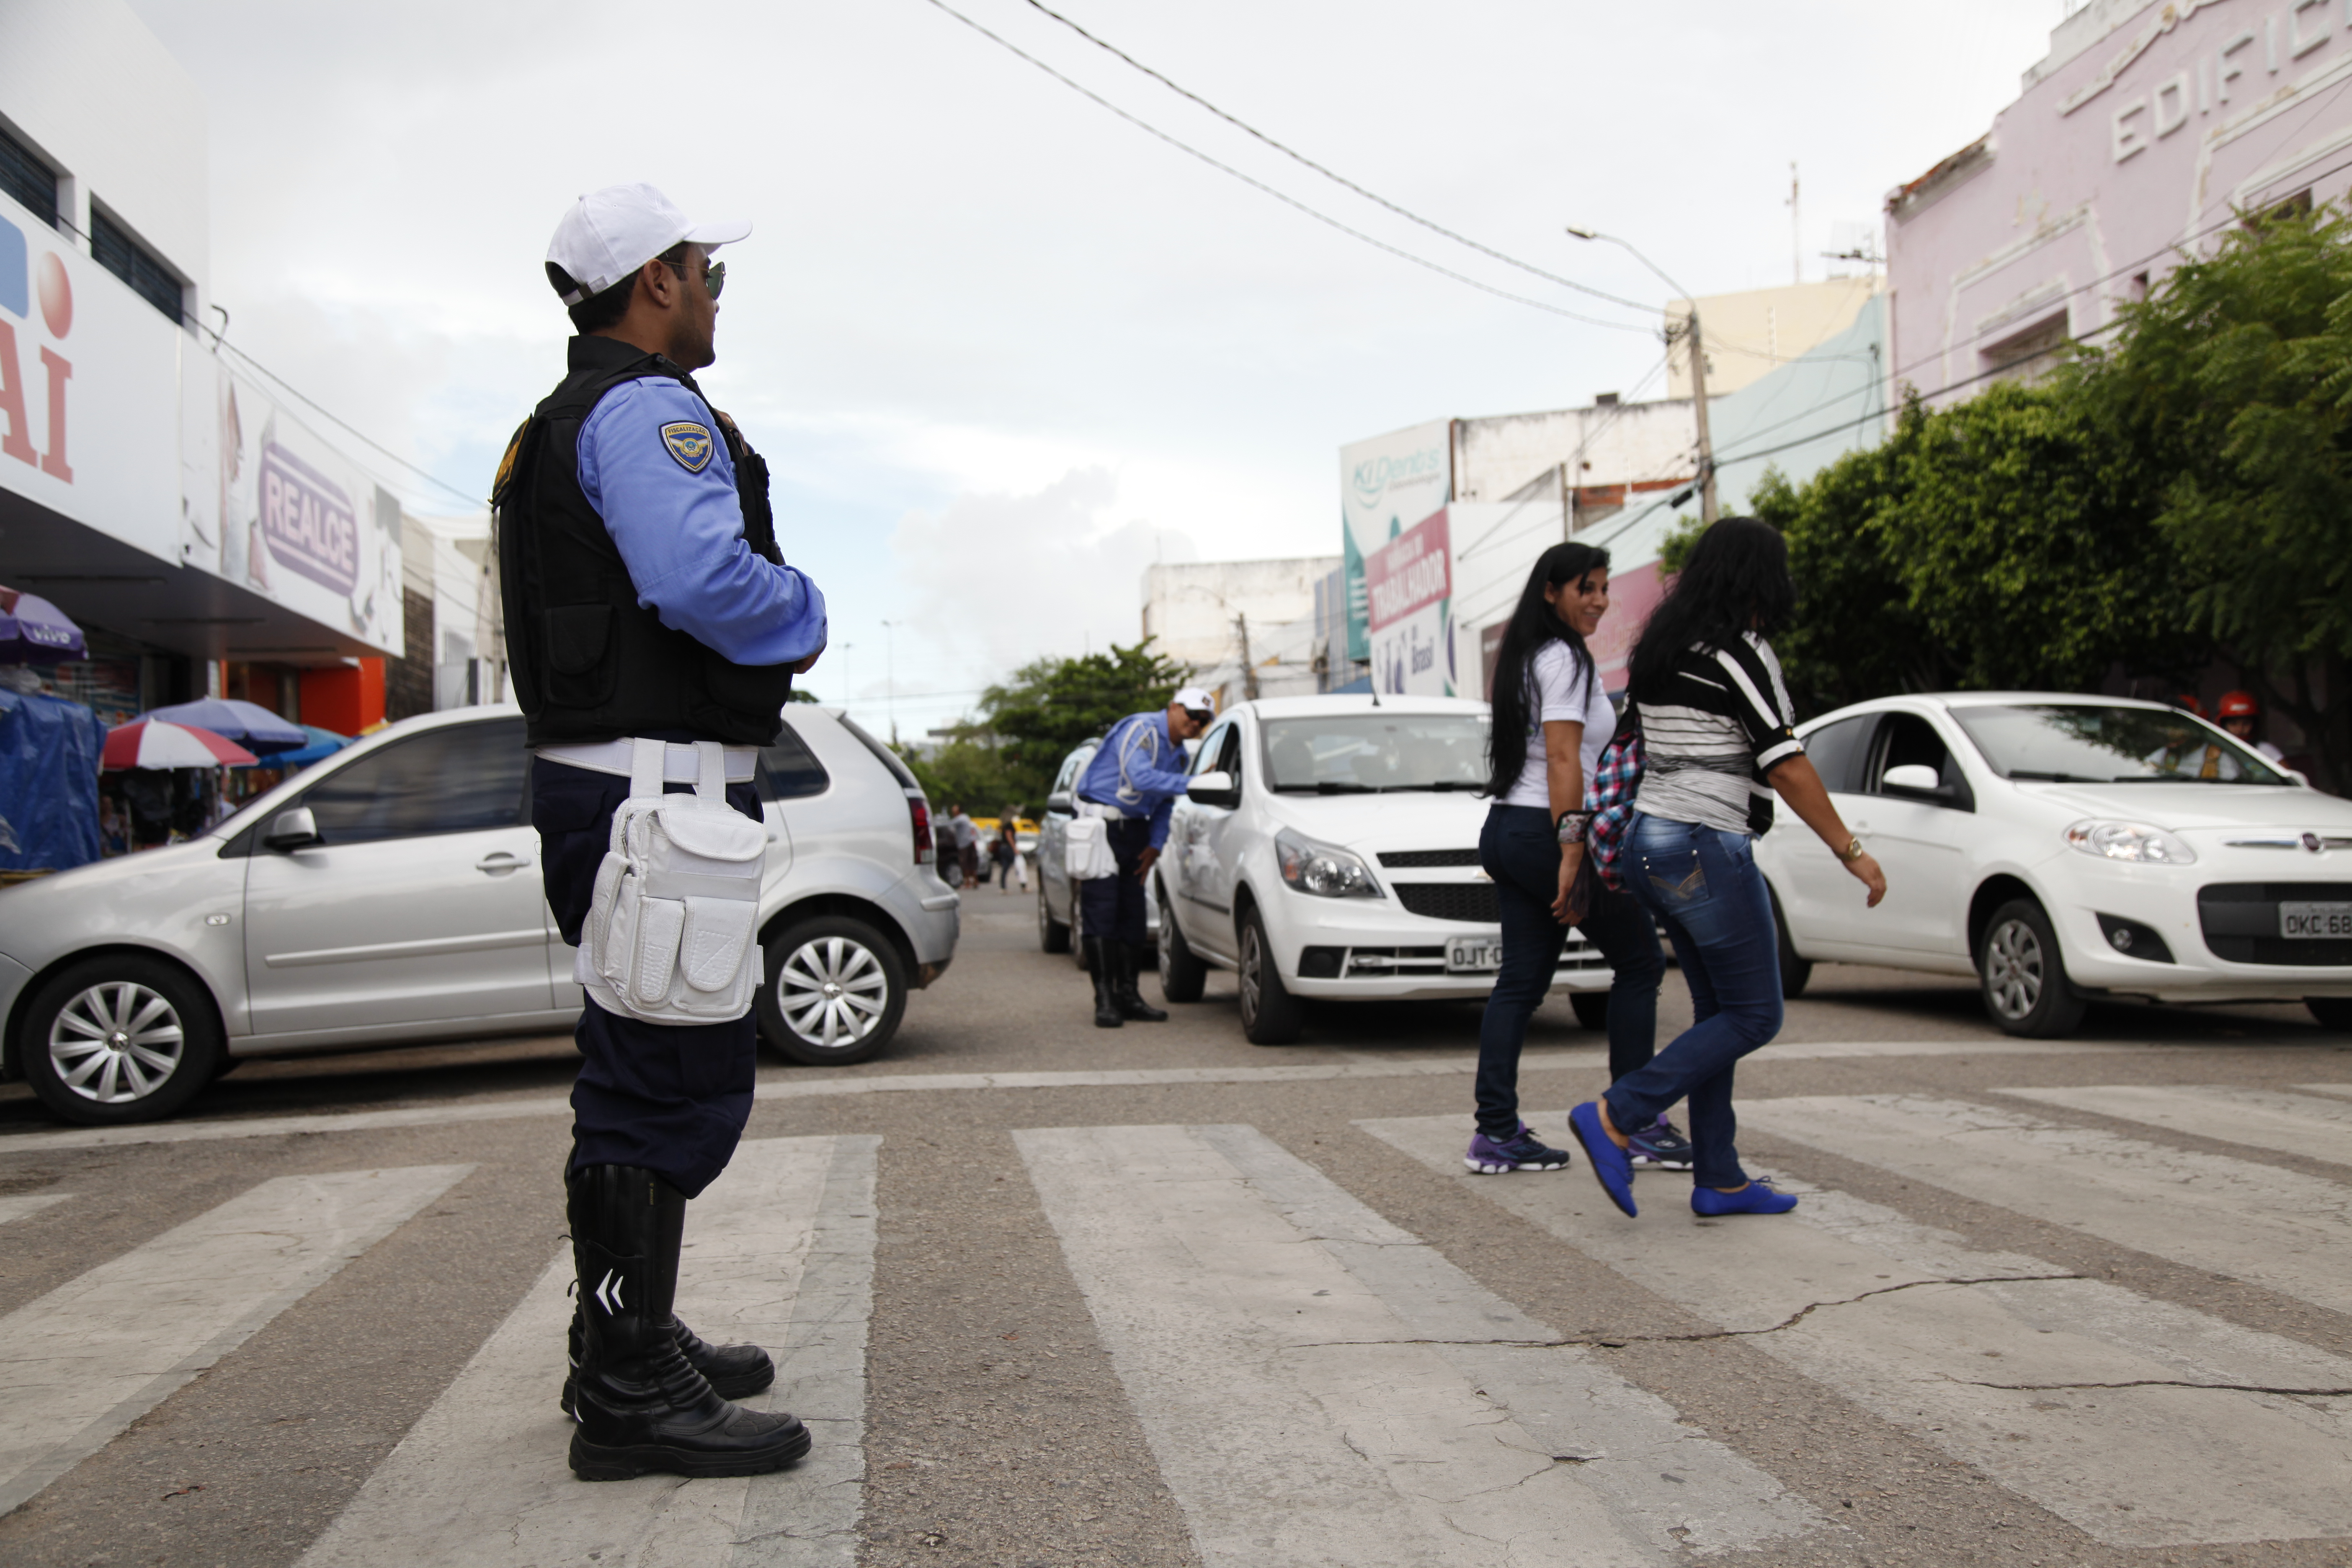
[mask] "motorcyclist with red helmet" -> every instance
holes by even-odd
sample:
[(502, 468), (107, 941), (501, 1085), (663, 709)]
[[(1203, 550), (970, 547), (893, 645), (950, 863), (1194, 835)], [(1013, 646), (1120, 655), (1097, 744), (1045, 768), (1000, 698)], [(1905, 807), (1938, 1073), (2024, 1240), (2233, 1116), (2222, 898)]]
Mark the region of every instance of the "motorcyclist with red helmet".
[(2262, 708), (2257, 699), (2250, 692), (2241, 689), (2229, 691), (2220, 700), (2218, 720), (2222, 728), (2242, 742), (2255, 750), (2273, 762), (2280, 761), (2282, 754), (2280, 748), (2265, 740), (2256, 740), (2256, 733), (2262, 716)]

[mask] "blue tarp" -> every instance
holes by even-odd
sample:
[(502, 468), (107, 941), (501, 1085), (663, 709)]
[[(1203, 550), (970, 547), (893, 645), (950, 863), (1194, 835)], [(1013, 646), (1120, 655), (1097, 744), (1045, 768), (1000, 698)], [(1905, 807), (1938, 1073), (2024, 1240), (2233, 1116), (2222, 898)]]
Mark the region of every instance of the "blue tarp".
[(105, 731), (89, 707), (58, 699), (0, 689), (0, 869), (70, 868), (100, 858), (98, 773)]

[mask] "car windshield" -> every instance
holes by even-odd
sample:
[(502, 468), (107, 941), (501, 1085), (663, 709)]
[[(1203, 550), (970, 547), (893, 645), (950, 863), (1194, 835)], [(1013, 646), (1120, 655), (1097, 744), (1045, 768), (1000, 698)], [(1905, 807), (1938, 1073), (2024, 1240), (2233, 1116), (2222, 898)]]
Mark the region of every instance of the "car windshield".
[(1397, 791), (1475, 791), (1486, 784), (1487, 716), (1482, 713), (1357, 712), (1320, 717), (1272, 719), (1264, 723), (1267, 776), (1275, 792), (1307, 794), (1345, 794)]
[(2223, 784), (2284, 784), (2291, 782), (2258, 754), (2219, 730), (2179, 710), (2084, 703), (2080, 704), (1958, 706), (1950, 711), (1992, 766), (2002, 776), (2021, 781), (2116, 783), (2190, 782)]

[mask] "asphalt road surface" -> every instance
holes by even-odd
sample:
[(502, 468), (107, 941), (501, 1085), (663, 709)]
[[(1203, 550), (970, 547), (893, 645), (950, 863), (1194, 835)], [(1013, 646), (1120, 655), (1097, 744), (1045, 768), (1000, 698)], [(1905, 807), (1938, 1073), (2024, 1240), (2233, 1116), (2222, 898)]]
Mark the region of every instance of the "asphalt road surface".
[[(2344, 1564), (2352, 1554), (2352, 1048), (2294, 1008), (2097, 1008), (2073, 1041), (2011, 1042), (1990, 1028), (1965, 984), (1825, 965), (1772, 1046), (1739, 1068), (1743, 1152), (1803, 1200), (1790, 1217), (1696, 1220), (1677, 1175), (1643, 1174), (1639, 1220), (1617, 1215), (1583, 1169), (1481, 1178), (1464, 1172), (1477, 1008), (1462, 1004), (1318, 1010), (1300, 1045), (1261, 1050), (1241, 1039), (1229, 976), (1168, 1024), (1096, 1031), (1083, 977), (1037, 951), (1028, 902), (979, 892), (952, 971), (914, 1003), (887, 1059), (831, 1073), (770, 1065), (734, 1166), (690, 1211), (680, 1311), (705, 1336), (764, 1342), (782, 1368), (772, 1401), (810, 1421), (816, 1448), (794, 1471), (749, 1481), (576, 1483), (558, 1406), (568, 1272), (558, 1173), (566, 1151), (570, 1042), (542, 1039), (242, 1067), (175, 1122), (115, 1133), (58, 1129), (17, 1089), (0, 1100), (0, 1563), (33, 1565), (923, 1565), (1848, 1564)], [(1600, 1044), (1556, 1003), (1538, 1014), (1521, 1082), (1531, 1121), (1564, 1142), (1564, 1110), (1603, 1086)], [(1688, 1019), (1671, 970), (1661, 1037)]]

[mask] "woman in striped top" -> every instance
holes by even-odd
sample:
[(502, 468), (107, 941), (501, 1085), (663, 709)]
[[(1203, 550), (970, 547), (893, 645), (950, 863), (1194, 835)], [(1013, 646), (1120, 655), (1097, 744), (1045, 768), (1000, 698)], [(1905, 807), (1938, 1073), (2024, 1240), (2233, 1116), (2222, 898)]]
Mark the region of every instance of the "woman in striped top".
[(1570, 1124), (1605, 1191), (1625, 1214), (1634, 1215), (1628, 1137), (1686, 1097), (1694, 1153), (1693, 1210), (1702, 1215), (1788, 1212), (1797, 1200), (1746, 1177), (1736, 1152), (1732, 1088), (1736, 1060), (1773, 1038), (1783, 1018), (1777, 934), (1769, 894), (1753, 859), (1753, 837), (1772, 826), (1775, 793), (1841, 858), (1875, 908), (1886, 890), (1883, 872), (1843, 823), (1793, 730), (1794, 715), (1769, 637), (1786, 622), (1795, 605), (1784, 543), (1777, 531), (1756, 519), (1726, 518), (1709, 527), (1647, 624), (1632, 658), (1628, 695), (1641, 725), (1645, 761), (1619, 864), (1627, 890), (1664, 923), (1690, 990), (1696, 1023), (1656, 1057), (1570, 1113)]

